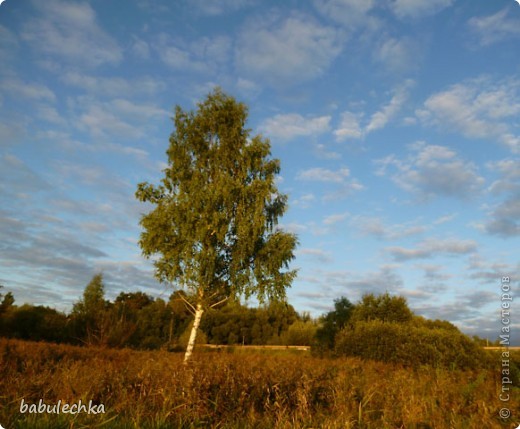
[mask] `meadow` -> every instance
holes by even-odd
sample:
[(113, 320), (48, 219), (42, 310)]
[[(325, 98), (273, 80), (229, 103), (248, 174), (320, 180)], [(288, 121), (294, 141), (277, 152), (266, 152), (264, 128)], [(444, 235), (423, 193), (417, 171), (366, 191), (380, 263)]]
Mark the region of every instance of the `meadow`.
[[(308, 352), (294, 351), (242, 352), (239, 347), (222, 351), (197, 351), (188, 367), (182, 364), (183, 353), (134, 351), (127, 349), (119, 350), (0, 339), (0, 384), (1, 400), (0, 423), (6, 428), (189, 428), (193, 427), (224, 428), (347, 428), (366, 429), (407, 428), (411, 429), (444, 428), (463, 429), (510, 428), (514, 422), (499, 418), (500, 368), (497, 357), (497, 370), (453, 370), (428, 367), (408, 368), (397, 365), (350, 358), (331, 359), (314, 357)], [(105, 413), (94, 414), (48, 414), (20, 413), (21, 399), (27, 404), (36, 403), (41, 399), (47, 404), (89, 402), (103, 405)], [(520, 410), (520, 391), (516, 387), (507, 406), (512, 410)]]

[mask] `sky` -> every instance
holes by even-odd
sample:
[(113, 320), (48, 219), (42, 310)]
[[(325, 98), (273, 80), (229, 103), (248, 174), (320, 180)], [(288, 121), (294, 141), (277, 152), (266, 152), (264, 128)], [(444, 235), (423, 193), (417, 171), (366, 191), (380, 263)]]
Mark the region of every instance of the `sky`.
[(95, 273), (104, 273), (107, 299), (113, 299), (122, 291), (141, 291), (166, 300), (173, 289), (154, 280), (152, 264), (141, 256), (139, 217), (149, 209), (134, 198), (138, 182), (158, 183), (162, 176), (175, 105), (191, 111), (216, 86), (248, 105), (250, 132), (270, 139), (273, 156), (282, 162), (278, 188), (290, 198), (280, 226), (298, 235), (299, 243), (292, 266), (299, 271), (287, 297), (296, 310), (318, 316), (332, 308), (334, 299), (344, 296), (356, 303), (365, 293), (403, 295), (414, 312), (428, 318), (448, 320), (468, 334), (494, 339), (500, 334), (501, 279), (509, 275), (513, 305), (511, 325), (518, 343), (520, 327), (520, 264), (519, 259), (520, 207), (520, 5), (513, 0), (310, 0), (306, 1), (230, 0), (66, 0), (5, 0), (0, 8), (0, 284), (13, 293), (17, 304), (30, 303), (69, 311)]

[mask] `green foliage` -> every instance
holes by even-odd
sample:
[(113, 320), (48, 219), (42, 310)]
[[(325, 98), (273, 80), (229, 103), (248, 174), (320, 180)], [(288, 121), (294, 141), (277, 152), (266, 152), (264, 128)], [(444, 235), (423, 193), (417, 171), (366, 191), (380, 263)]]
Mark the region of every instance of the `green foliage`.
[(390, 295), (386, 293), (382, 295), (367, 294), (354, 306), (345, 298), (335, 301), (335, 310), (326, 314), (322, 320), (322, 324), (316, 335), (317, 341), (312, 350), (320, 354), (328, 353), (331, 348), (336, 356), (355, 356), (365, 359), (370, 359), (416, 367), (427, 365), (437, 367), (470, 369), (488, 365), (489, 359), (477, 343), (461, 333), (456, 326), (447, 321), (426, 319), (413, 313), (409, 308), (404, 297)]
[(285, 297), (285, 291), (295, 276), (295, 272), (288, 269), (297, 240), (294, 235), (275, 228), (279, 218), (286, 210), (287, 197), (277, 191), (274, 178), (280, 171), (279, 161), (270, 157), (270, 142), (260, 136), (250, 137), (250, 130), (245, 128), (248, 108), (216, 88), (198, 107), (196, 111), (185, 111), (177, 106), (174, 120), (175, 126), (167, 152), (168, 164), (160, 185), (156, 186), (146, 183), (139, 184), (136, 196), (140, 201), (152, 203), (156, 208), (142, 216), (140, 224), (144, 228), (139, 242), (145, 257), (154, 257), (156, 276), (160, 281), (176, 282), (197, 296), (198, 300), (242, 295), (246, 297), (256, 295), (260, 300)]
[(336, 335), (342, 328), (346, 326), (350, 319), (355, 306), (345, 297), (341, 297), (341, 298), (334, 300), (334, 309), (326, 314), (322, 319), (320, 328), (316, 331), (317, 347), (319, 351), (330, 350), (334, 348), (334, 343)]
[(372, 320), (367, 322), (361, 321), (356, 323), (350, 328), (345, 328), (337, 334), (335, 351), (337, 355), (348, 356), (357, 356), (362, 358), (402, 364), (408, 366), (418, 367), (422, 365), (430, 365), (436, 367), (468, 369), (479, 368), (485, 360), (483, 352), (475, 343), (457, 330), (438, 328), (430, 328), (426, 326), (418, 326), (408, 323), (386, 322), (379, 320)]
[(267, 306), (262, 306), (258, 308), (247, 308), (234, 300), (217, 310), (213, 309), (208, 311), (201, 325), (201, 329), (205, 332), (210, 343), (227, 345), (236, 344), (254, 345), (269, 344), (286, 344), (282, 338), (293, 323), (297, 322), (298, 316), (293, 307), (285, 303), (272, 302)]
[(97, 273), (91, 280), (84, 290), (83, 297), (80, 301), (74, 304), (72, 312), (73, 323), (76, 328), (76, 334), (88, 344), (107, 344), (108, 340), (108, 331), (111, 325), (111, 322), (108, 311), (108, 303), (104, 300), (105, 288), (103, 281), (103, 274)]
[(2, 297), (2, 294), (0, 294), (0, 298), (2, 298), (2, 300), (0, 304), (0, 315), (8, 311), (14, 304), (15, 300), (13, 294), (9, 292)]
[(284, 345), (307, 346), (313, 344), (316, 333), (317, 328), (316, 324), (311, 321), (295, 321), (281, 336), (281, 343)]
[(19, 307), (13, 307), (4, 313), (2, 319), (2, 335), (7, 337), (30, 340), (57, 342), (68, 342), (72, 340), (70, 333), (69, 320), (66, 315), (48, 307), (40, 306), (34, 306), (25, 304)]
[(400, 296), (391, 296), (387, 293), (377, 296), (373, 294), (365, 294), (355, 308), (352, 315), (351, 322), (354, 323), (366, 321), (377, 320), (385, 322), (389, 322), (404, 323), (412, 321), (413, 315), (407, 304), (406, 299)]

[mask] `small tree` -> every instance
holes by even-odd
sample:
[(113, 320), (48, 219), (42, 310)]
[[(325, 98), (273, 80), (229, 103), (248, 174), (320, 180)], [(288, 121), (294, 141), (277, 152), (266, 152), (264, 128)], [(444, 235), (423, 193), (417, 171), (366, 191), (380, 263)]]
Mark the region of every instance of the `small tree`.
[(154, 260), (156, 278), (163, 282), (177, 283), (196, 297), (196, 302), (191, 304), (195, 317), (185, 355), (186, 363), (192, 352), (197, 332), (204, 309), (215, 305), (231, 296), (256, 296), (261, 303), (266, 299), (283, 299), (296, 273), (288, 269), (297, 242), (296, 236), (276, 228), (278, 219), (286, 210), (287, 197), (278, 192), (274, 179), (280, 170), (279, 160), (270, 158), (270, 142), (258, 135), (250, 139), (250, 130), (245, 128), (248, 108), (216, 88), (198, 107), (196, 111), (184, 111), (177, 105), (174, 119), (175, 129), (170, 138), (167, 167), (160, 185), (140, 183), (136, 195), (139, 200), (156, 205), (153, 210), (142, 216), (140, 223), (144, 230), (139, 243), (145, 257), (158, 256)]
[(80, 333), (85, 337), (85, 341), (89, 344), (103, 344), (106, 340), (106, 335), (108, 330), (107, 321), (107, 303), (104, 298), (105, 294), (104, 290), (103, 275), (100, 273), (93, 276), (91, 280), (84, 290), (82, 299), (73, 305), (72, 315), (75, 322), (79, 324)]
[(383, 322), (389, 322), (406, 323), (412, 321), (413, 317), (413, 313), (409, 308), (405, 297), (399, 296), (391, 296), (388, 292), (377, 296), (371, 293), (363, 295), (362, 299), (356, 306), (353, 312), (351, 321), (355, 323), (364, 321), (379, 320)]
[(342, 296), (341, 298), (334, 300), (334, 309), (323, 316), (321, 325), (316, 332), (316, 338), (318, 342), (318, 349), (333, 349), (336, 334), (347, 325), (351, 317), (355, 307), (347, 298)]

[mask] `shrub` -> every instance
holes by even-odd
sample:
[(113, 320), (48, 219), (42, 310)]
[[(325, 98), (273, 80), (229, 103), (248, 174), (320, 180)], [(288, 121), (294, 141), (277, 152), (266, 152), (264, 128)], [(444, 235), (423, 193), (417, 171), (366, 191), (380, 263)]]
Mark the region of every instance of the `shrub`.
[(435, 367), (468, 369), (479, 368), (485, 360), (483, 351), (467, 337), (458, 331), (399, 323), (388, 323), (377, 320), (367, 322), (358, 322), (351, 329), (346, 328), (339, 332), (336, 338), (336, 344), (335, 351), (337, 355), (348, 356), (357, 356), (362, 358), (402, 364), (408, 366), (418, 367), (422, 365), (429, 365)]
[(289, 326), (288, 330), (283, 332), (281, 336), (281, 342), (283, 345), (306, 346), (310, 345), (313, 343), (317, 328), (313, 322), (309, 321), (306, 322), (302, 321), (297, 321)]

